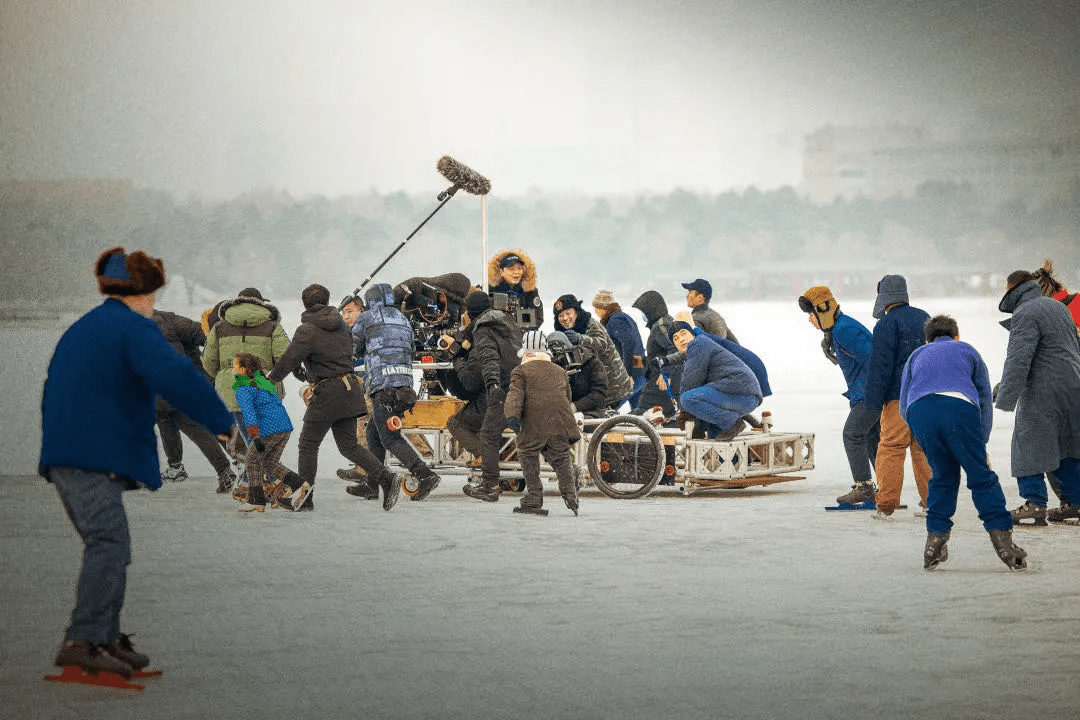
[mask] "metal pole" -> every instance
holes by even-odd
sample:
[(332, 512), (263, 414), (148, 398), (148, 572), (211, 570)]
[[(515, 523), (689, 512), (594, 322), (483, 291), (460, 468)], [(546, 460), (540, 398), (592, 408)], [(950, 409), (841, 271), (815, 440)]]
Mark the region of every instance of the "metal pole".
[(487, 194), (481, 196), (481, 211), (482, 221), (481, 225), (482, 243), (481, 271), (480, 280), (480, 288), (485, 290), (487, 279)]

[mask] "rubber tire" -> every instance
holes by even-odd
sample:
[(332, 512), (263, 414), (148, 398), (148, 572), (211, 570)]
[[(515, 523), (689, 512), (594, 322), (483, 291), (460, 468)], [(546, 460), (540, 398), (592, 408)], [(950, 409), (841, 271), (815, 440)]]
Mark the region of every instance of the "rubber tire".
[[(660, 435), (651, 424), (640, 416), (632, 415), (620, 415), (604, 420), (590, 436), (586, 455), (590, 475), (595, 486), (607, 496), (616, 499), (635, 499), (647, 496), (656, 486), (663, 474), (667, 459), (667, 455)], [(644, 482), (630, 491), (624, 491), (610, 485), (605, 481), (599, 467), (602, 444), (607, 433), (621, 425), (632, 425), (648, 437), (656, 457), (656, 463)]]

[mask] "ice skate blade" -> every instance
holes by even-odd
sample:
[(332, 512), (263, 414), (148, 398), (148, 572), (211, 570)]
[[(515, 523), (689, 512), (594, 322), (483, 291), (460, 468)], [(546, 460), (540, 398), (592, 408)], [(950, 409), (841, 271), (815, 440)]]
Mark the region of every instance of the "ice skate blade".
[(524, 508), (519, 506), (513, 507), (513, 513), (524, 514), (528, 514), (540, 516), (548, 516), (549, 512), (547, 509), (541, 508)]
[[(831, 506), (825, 506), (825, 511), (873, 511), (877, 509), (876, 505), (873, 501), (866, 501), (866, 502), (855, 504), (844, 503)], [(897, 509), (907, 509), (908, 505), (899, 505)]]
[(161, 677), (163, 674), (163, 670), (158, 669), (152, 670), (145, 670), (133, 669), (133, 679), (146, 678), (152, 678)]
[[(103, 687), (141, 691), (145, 689), (143, 685), (129, 682), (119, 674), (108, 671), (94, 671), (71, 665), (63, 665), (60, 675), (45, 675), (44, 680), (63, 683), (91, 685)], [(161, 671), (133, 671), (133, 677), (149, 677), (153, 675), (142, 675), (136, 674), (148, 672), (160, 674)]]

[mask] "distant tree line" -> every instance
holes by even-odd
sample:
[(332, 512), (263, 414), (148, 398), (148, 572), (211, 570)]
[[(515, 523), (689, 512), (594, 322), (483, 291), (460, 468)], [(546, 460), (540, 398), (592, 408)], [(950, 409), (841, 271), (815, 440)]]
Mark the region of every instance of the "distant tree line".
[[(927, 183), (913, 197), (874, 201), (859, 199), (818, 206), (803, 202), (793, 189), (696, 194), (681, 189), (662, 195), (595, 197), (542, 194), (510, 198), (490, 197), (487, 216), (489, 253), (508, 246), (526, 249), (546, 278), (557, 274), (561, 287), (580, 287), (582, 296), (602, 286), (635, 285), (705, 276), (731, 296), (789, 294), (790, 276), (801, 282), (827, 282), (841, 275), (928, 270), (983, 273), (1038, 266), (1044, 256), (1053, 256), (1067, 277), (1076, 277), (1080, 230), (1080, 201), (1035, 207), (1018, 200), (992, 209), (978, 206), (969, 187), (947, 183)], [(0, 303), (57, 303), (94, 292), (90, 267), (100, 251), (116, 244), (162, 256), (170, 275), (228, 297), (244, 286), (258, 284), (268, 295), (296, 297), (308, 282), (332, 283), (343, 292), (359, 284), (438, 204), (433, 198), (397, 193), (297, 199), (279, 190), (256, 192), (226, 201), (182, 200), (123, 181), (73, 180), (53, 182), (9, 182), (0, 184), (0, 237), (4, 242)], [(477, 198), (461, 193), (431, 220), (377, 279), (394, 283), (406, 277), (456, 271), (481, 281), (480, 216)]]

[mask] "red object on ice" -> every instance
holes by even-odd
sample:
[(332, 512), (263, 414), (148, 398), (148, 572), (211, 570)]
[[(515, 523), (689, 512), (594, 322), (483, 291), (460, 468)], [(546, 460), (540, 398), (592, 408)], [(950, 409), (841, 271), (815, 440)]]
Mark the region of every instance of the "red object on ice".
[[(119, 674), (107, 671), (90, 671), (74, 665), (64, 665), (59, 675), (45, 675), (43, 679), (55, 682), (81, 684), (141, 691), (144, 690), (144, 686), (139, 684), (130, 682)], [(153, 677), (161, 675), (162, 671), (157, 670), (153, 671), (133, 671), (133, 677)]]

